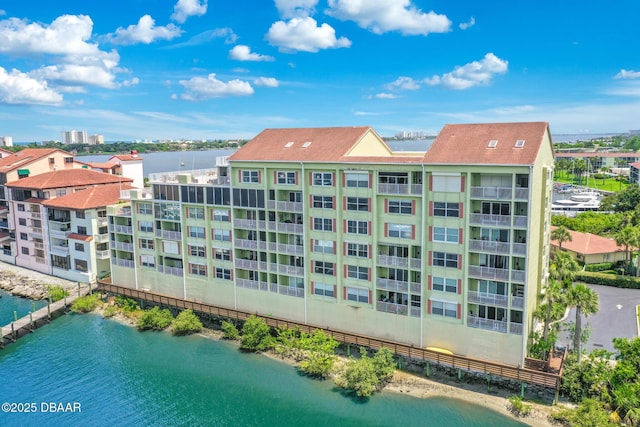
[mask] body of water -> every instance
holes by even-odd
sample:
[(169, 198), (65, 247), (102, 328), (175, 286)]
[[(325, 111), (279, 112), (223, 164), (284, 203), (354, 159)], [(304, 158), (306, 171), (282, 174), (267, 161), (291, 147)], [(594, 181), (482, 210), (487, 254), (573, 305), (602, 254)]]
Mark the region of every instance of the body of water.
[[(14, 297), (7, 292), (0, 290), (0, 327), (8, 324), (14, 320), (14, 310), (16, 313), (18, 319), (29, 314), (30, 311), (35, 311), (45, 306), (46, 306), (46, 301), (42, 300), (38, 301), (34, 301), (24, 298)], [(2, 268), (0, 264), (0, 274), (2, 270)]]
[[(345, 396), (329, 381), (318, 381), (299, 375), (294, 368), (261, 355), (241, 353), (235, 345), (198, 336), (174, 337), (167, 333), (139, 332), (135, 329), (93, 314), (82, 315), (68, 314), (0, 351), (1, 403), (0, 426), (37, 426), (48, 425), (83, 426), (142, 425), (165, 426), (476, 426), (517, 426), (522, 424), (479, 406), (444, 398), (420, 399), (393, 393), (379, 393), (364, 403)], [(15, 297), (4, 296), (2, 310), (7, 310)], [(7, 408), (24, 411), (20, 413), (4, 412)]]

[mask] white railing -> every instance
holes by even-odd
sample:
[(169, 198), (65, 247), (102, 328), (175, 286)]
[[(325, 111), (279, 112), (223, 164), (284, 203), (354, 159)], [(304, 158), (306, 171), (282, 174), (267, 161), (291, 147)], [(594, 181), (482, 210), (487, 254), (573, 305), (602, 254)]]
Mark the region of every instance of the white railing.
[(284, 211), (301, 212), (303, 211), (303, 202), (293, 202), (277, 201), (279, 202), (273, 201), (268, 201), (268, 209), (276, 209), (280, 211)]
[(501, 242), (493, 241), (473, 239), (469, 241), (469, 246), (470, 250), (487, 252), (494, 253), (509, 254), (510, 244), (505, 242)]
[(284, 295), (285, 295), (302, 298), (304, 297), (304, 288), (300, 288), (283, 285), (278, 285), (278, 293)]
[(468, 301), (471, 302), (485, 304), (496, 305), (506, 307), (508, 302), (508, 296), (504, 295), (485, 293), (474, 291), (468, 291)]
[(523, 335), (523, 325), (518, 323), (510, 323), (509, 326), (509, 332), (513, 334)]
[(378, 311), (396, 314), (403, 315), (408, 315), (408, 305), (397, 304), (388, 302), (380, 301), (376, 301), (376, 310)]
[(513, 270), (511, 276), (511, 281), (521, 283), (525, 283), (526, 277), (526, 273), (525, 271), (517, 270)]
[(514, 227), (522, 227), (526, 228), (528, 223), (528, 217), (526, 216), (522, 216), (514, 215), (513, 219), (513, 223)]
[(509, 269), (500, 269), (489, 267), (471, 265), (469, 268), (469, 275), (479, 278), (504, 281), (509, 281)]
[(135, 267), (135, 263), (133, 260), (121, 259), (117, 258), (111, 261), (118, 266), (123, 267), (133, 268)]
[(377, 278), (376, 285), (378, 289), (388, 290), (391, 291), (408, 292), (409, 288), (409, 283), (407, 282), (399, 281), (391, 279), (383, 278)]
[(182, 268), (159, 265), (158, 266), (158, 271), (163, 273), (181, 277), (185, 276), (184, 275), (184, 269)]
[(283, 244), (270, 242), (267, 246), (268, 250), (284, 254), (293, 255), (304, 255), (304, 247), (300, 245)]
[(252, 270), (258, 270), (259, 266), (259, 261), (255, 260), (251, 260), (243, 259), (236, 258), (234, 262), (236, 268), (240, 268)]
[(234, 243), (237, 248), (246, 249), (257, 249), (258, 245), (256, 240), (239, 239), (235, 239)]
[(422, 192), (422, 184), (402, 184), (382, 183), (378, 183), (378, 193), (391, 194), (409, 194), (420, 195)]
[(134, 248), (134, 247), (133, 243), (113, 241), (111, 243), (111, 248), (114, 249), (122, 250), (126, 251), (133, 252)]
[(280, 232), (294, 233), (301, 234), (304, 232), (304, 226), (303, 224), (299, 224), (289, 223), (278, 222), (277, 225), (277, 231)]
[(482, 318), (472, 315), (467, 316), (467, 326), (471, 327), (500, 332), (505, 333), (507, 332), (507, 322), (500, 321)]
[(100, 251), (96, 251), (96, 258), (99, 259), (106, 259), (110, 257), (110, 251), (108, 250), (104, 250)]
[(96, 243), (105, 243), (109, 241), (109, 234), (107, 233), (103, 234), (98, 234), (94, 235), (94, 239)]
[(513, 243), (512, 246), (512, 250), (513, 254), (518, 255), (526, 255), (527, 246), (523, 243)]
[(514, 308), (524, 308), (524, 297), (515, 296), (511, 296), (511, 307)]
[(278, 264), (278, 273), (281, 274), (288, 275), (304, 277), (304, 268), (302, 267), (284, 265)]
[(410, 284), (410, 291), (412, 294), (416, 294), (421, 295), (422, 291), (422, 283), (412, 282)]
[(470, 216), (470, 225), (479, 225), (496, 226), (509, 227), (511, 224), (511, 216), (507, 215), (496, 215), (490, 214), (472, 213)]
[(511, 187), (471, 187), (471, 198), (480, 199), (511, 199), (513, 191)]
[(257, 221), (255, 220), (243, 219), (234, 219), (233, 222), (234, 227), (241, 228), (255, 229), (257, 225)]
[(252, 280), (239, 278), (236, 281), (237, 286), (241, 288), (257, 290), (264, 291), (269, 291), (269, 287), (268, 283)]
[(521, 200), (528, 200), (529, 198), (529, 189), (527, 188), (516, 188), (514, 191), (514, 199)]
[(182, 233), (177, 231), (163, 230), (156, 230), (156, 236), (159, 237), (172, 240), (181, 240), (182, 238)]
[(420, 317), (421, 315), (421, 308), (419, 307), (410, 307), (410, 316), (413, 317)]
[(133, 235), (133, 230), (132, 226), (119, 225), (115, 225), (115, 232), (117, 233), (124, 234)]
[(409, 258), (405, 258), (393, 256), (385, 255), (378, 255), (377, 263), (382, 266), (393, 267), (405, 267), (405, 268), (409, 266)]

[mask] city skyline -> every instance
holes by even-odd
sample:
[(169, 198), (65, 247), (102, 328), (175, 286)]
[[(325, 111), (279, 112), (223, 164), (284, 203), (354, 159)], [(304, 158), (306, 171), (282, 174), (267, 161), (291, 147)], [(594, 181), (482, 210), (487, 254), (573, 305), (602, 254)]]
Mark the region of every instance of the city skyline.
[(385, 136), (407, 131), (435, 134), (446, 123), (548, 121), (553, 134), (626, 132), (639, 127), (640, 63), (632, 54), (640, 44), (640, 38), (633, 32), (639, 4), (626, 0), (597, 9), (599, 4), (589, 0), (575, 8), (550, 2), (493, 6), (464, 0), (453, 5), (438, 1), (382, 0), (278, 0), (274, 2), (231, 2), (192, 0), (135, 1), (87, 4), (80, 1), (54, 3), (39, 1), (0, 5), (0, 135), (8, 135), (18, 142), (50, 140), (69, 128), (104, 134), (106, 140), (165, 139), (222, 139), (251, 138), (264, 128), (369, 125)]

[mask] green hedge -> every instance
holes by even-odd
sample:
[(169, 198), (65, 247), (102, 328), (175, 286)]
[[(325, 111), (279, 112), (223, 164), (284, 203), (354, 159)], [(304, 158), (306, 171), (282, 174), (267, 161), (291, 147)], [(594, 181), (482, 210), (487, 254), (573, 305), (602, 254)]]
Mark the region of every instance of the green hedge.
[(635, 277), (614, 275), (594, 272), (579, 272), (575, 274), (575, 280), (592, 284), (624, 288), (640, 289), (640, 279)]
[(607, 270), (613, 270), (616, 264), (617, 263), (606, 262), (604, 263), (589, 264), (585, 265), (585, 271), (590, 272), (601, 272)]

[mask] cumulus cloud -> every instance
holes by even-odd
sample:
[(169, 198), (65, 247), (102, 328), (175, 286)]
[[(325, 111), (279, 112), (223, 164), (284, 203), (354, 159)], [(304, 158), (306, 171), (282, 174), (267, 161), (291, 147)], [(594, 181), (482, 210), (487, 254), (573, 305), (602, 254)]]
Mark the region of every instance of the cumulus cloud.
[(475, 18), (473, 17), (472, 16), (468, 22), (461, 23), (460, 22), (459, 27), (461, 30), (465, 30), (474, 26), (475, 24)]
[(473, 62), (460, 66), (456, 66), (454, 70), (441, 76), (436, 75), (430, 78), (424, 80), (426, 84), (433, 85), (441, 85), (447, 88), (459, 90), (489, 84), (494, 75), (507, 73), (508, 67), (508, 61), (500, 59), (492, 53), (488, 53), (482, 60)]
[(188, 80), (180, 80), (179, 83), (185, 88), (186, 92), (181, 95), (182, 100), (195, 101), (200, 101), (215, 98), (234, 96), (245, 96), (254, 94), (254, 90), (248, 82), (236, 79), (225, 82), (218, 80), (215, 73), (211, 73), (206, 77), (194, 77)]
[(368, 98), (381, 99), (396, 99), (398, 96), (394, 94), (390, 93), (378, 93)]
[(275, 5), (282, 19), (288, 19), (296, 17), (302, 17), (313, 16), (318, 0), (275, 0)]
[(272, 87), (278, 87), (279, 83), (277, 79), (270, 77), (260, 77), (256, 79), (253, 82), (255, 86)]
[(613, 77), (616, 79), (635, 79), (640, 78), (640, 71), (627, 70), (623, 69)]
[(317, 52), (321, 49), (351, 47), (351, 41), (344, 37), (336, 38), (334, 29), (329, 25), (325, 23), (317, 27), (317, 21), (309, 16), (305, 18), (293, 18), (287, 22), (283, 21), (274, 22), (269, 30), (266, 37), (270, 44), (278, 47), (280, 51), (285, 52), (299, 51), (312, 52)]
[(171, 23), (166, 26), (155, 26), (155, 20), (149, 15), (144, 15), (139, 20), (137, 24), (131, 25), (126, 28), (119, 27), (114, 33), (107, 35), (107, 39), (114, 44), (129, 45), (140, 43), (149, 44), (157, 40), (170, 40), (181, 35), (183, 32), (179, 27)]
[(451, 21), (444, 15), (439, 15), (432, 11), (426, 13), (414, 6), (409, 0), (328, 0), (329, 7), (328, 14), (342, 20), (348, 20), (356, 22), (359, 26), (376, 34), (381, 34), (393, 31), (397, 31), (404, 35), (426, 35), (430, 33), (442, 33), (450, 31)]
[(387, 90), (419, 90), (420, 86), (419, 82), (409, 77), (401, 76), (395, 81), (386, 85)]
[(9, 104), (34, 104), (57, 105), (63, 101), (62, 95), (48, 87), (47, 83), (32, 77), (15, 69), (8, 73), (4, 68), (0, 67), (0, 103)]
[(229, 58), (241, 61), (274, 61), (274, 58), (270, 56), (252, 53), (249, 46), (243, 45), (235, 45), (231, 50), (229, 54)]
[(171, 16), (171, 20), (172, 19), (179, 23), (184, 23), (188, 17), (193, 16), (201, 16), (205, 14), (207, 10), (207, 0), (186, 0), (179, 0), (174, 6), (174, 12)]

